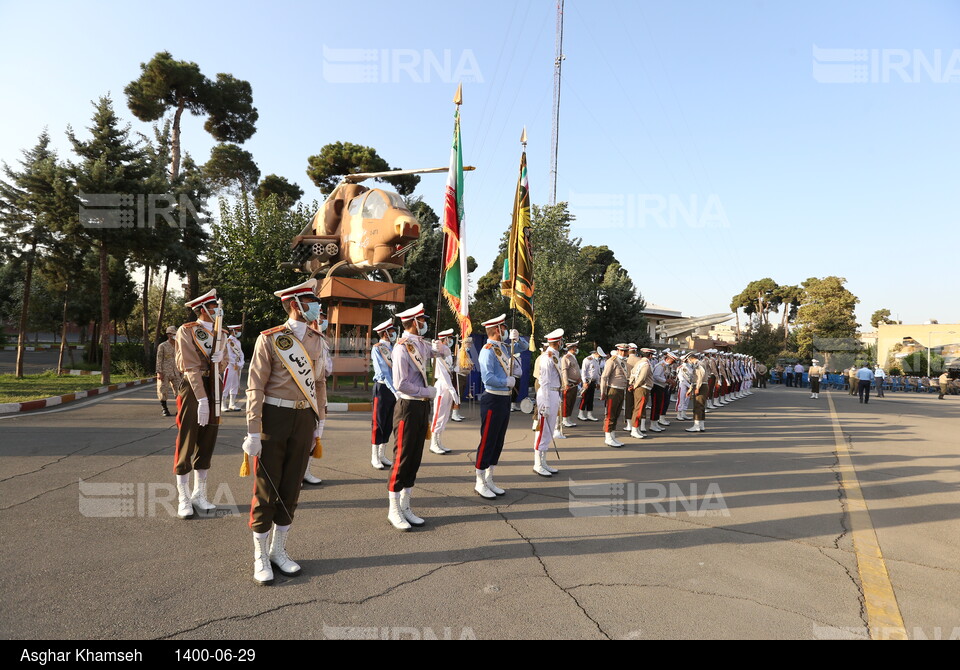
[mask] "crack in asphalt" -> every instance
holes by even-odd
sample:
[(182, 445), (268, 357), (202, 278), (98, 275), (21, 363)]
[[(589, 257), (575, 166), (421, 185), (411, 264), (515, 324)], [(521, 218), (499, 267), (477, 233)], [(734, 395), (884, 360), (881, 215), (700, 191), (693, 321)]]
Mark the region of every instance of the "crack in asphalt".
[(710, 596), (749, 602), (764, 607), (798, 616), (829, 628), (831, 624), (799, 612), (769, 604), (752, 598), (686, 588), (664, 583), (650, 583), (646, 584), (626, 583), (612, 583), (594, 582), (596, 583), (581, 584), (570, 587), (570, 590), (585, 588), (608, 587), (614, 588), (625, 587), (648, 588), (662, 588), (684, 592), (700, 596)]
[(288, 608), (320, 603), (341, 606), (362, 605), (372, 600), (383, 597), (405, 586), (416, 583), (446, 568), (459, 566), (482, 560), (478, 558), (440, 565), (414, 578), (402, 581), (388, 587), (382, 591), (357, 600), (341, 601), (319, 598), (282, 604), (265, 610), (248, 614), (227, 616), (206, 620), (191, 627), (166, 634), (154, 639), (165, 640), (196, 631), (202, 628), (219, 622), (236, 621), (245, 621)]
[(500, 511), (499, 507), (495, 507), (496, 512), (509, 527), (522, 539), (528, 544), (531, 550), (533, 557), (537, 559), (545, 575), (557, 588), (571, 599), (577, 607), (584, 615), (588, 619), (594, 624), (599, 632), (608, 640), (612, 639), (610, 635), (601, 627), (600, 623), (589, 614), (584, 607), (575, 596), (557, 582), (550, 573), (545, 563), (537, 551), (535, 544), (528, 538), (508, 519), (504, 513)]
[[(848, 523), (849, 513), (843, 486), (840, 463), (839, 453), (835, 446), (833, 452), (834, 460), (829, 469), (833, 471), (837, 486), (837, 498), (841, 509), (840, 522), (842, 531), (834, 540), (834, 548), (842, 550), (839, 545), (840, 541), (850, 534), (851, 529)], [(863, 587), (858, 575), (853, 574), (851, 570), (837, 561), (841, 566), (857, 590), (860, 613), (860, 617), (865, 627), (869, 628), (870, 624), (867, 616), (865, 595)], [(852, 449), (852, 437), (840, 428), (841, 432), (849, 450)], [(839, 423), (838, 415), (835, 420)]]
[[(44, 464), (37, 469), (21, 473), (0, 479), (0, 483), (2, 483), (24, 476), (42, 471), (51, 465), (55, 465), (70, 457), (78, 454), (91, 446), (89, 442), (83, 447), (74, 451), (64, 455), (57, 459)], [(121, 447), (136, 443), (148, 438), (158, 436), (172, 427), (167, 427), (160, 431), (128, 442), (115, 445), (86, 454), (84, 456), (93, 456)]]
[[(155, 455), (164, 451), (169, 451), (169, 446), (164, 446), (156, 450), (137, 456), (117, 465), (110, 467), (88, 476), (90, 478), (94, 478), (138, 460)], [(68, 487), (76, 485), (76, 482), (71, 481), (66, 484), (43, 491), (27, 499), (4, 507), (0, 507), (0, 511), (5, 511), (30, 502), (49, 493), (61, 490)], [(115, 445), (96, 453), (100, 453), (108, 450), (142, 441), (150, 437), (154, 437), (160, 433), (145, 436), (121, 445)]]

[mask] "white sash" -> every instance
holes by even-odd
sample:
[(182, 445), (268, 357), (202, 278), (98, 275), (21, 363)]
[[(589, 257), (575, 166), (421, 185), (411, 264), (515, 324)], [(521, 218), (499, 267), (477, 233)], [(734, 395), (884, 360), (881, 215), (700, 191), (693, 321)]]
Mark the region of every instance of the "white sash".
[(205, 355), (208, 360), (211, 358), (213, 351), (213, 335), (202, 326), (198, 324), (197, 326), (191, 329), (193, 340), (199, 350)]
[(390, 349), (382, 342), (378, 342), (375, 346), (377, 347), (383, 359), (386, 363), (388, 367), (392, 369), (392, 358)]
[(504, 354), (502, 345), (501, 347), (497, 341), (491, 341), (491, 347), (493, 350), (496, 359), (508, 376), (511, 376), (512, 372), (512, 360), (509, 354)]
[(410, 340), (404, 340), (403, 343), (415, 366), (422, 376), (424, 386), (428, 386), (428, 376), (425, 370), (425, 365), (417, 347)]
[(276, 353), (306, 399), (310, 402), (311, 408), (319, 419), (320, 414), (318, 410), (316, 394), (316, 377), (313, 362), (301, 343), (288, 328), (272, 335), (272, 340)]

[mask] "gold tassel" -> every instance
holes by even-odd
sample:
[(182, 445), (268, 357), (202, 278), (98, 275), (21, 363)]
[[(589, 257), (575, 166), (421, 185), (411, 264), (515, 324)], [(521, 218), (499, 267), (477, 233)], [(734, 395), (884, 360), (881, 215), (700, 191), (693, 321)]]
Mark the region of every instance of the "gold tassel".
[(243, 461), (240, 470), (239, 476), (243, 478), (250, 476), (250, 468), (249, 463), (248, 454), (244, 453)]
[(323, 451), (321, 441), (318, 436), (315, 440), (315, 446), (312, 453), (312, 457), (318, 459), (322, 458)]

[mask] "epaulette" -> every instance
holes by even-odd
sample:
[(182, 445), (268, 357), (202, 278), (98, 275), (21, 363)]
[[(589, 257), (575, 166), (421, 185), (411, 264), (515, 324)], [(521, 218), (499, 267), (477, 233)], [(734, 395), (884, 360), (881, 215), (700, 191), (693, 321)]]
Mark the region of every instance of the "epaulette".
[(271, 335), (278, 332), (285, 330), (287, 326), (277, 326), (279, 327), (272, 328), (261, 332), (262, 335)]
[(492, 349), (493, 347), (493, 345), (489, 343), (488, 343), (484, 345), (485, 350), (486, 349)]
[(198, 325), (199, 323), (198, 321), (194, 321), (192, 322), (185, 323), (180, 327), (194, 327)]

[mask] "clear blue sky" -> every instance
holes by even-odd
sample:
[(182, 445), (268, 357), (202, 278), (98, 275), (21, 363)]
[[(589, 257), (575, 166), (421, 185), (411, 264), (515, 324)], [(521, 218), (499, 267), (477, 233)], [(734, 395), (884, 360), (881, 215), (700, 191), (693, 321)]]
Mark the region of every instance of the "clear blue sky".
[[(840, 275), (859, 298), (858, 319), (867, 327), (871, 312), (884, 306), (905, 322), (960, 322), (956, 262), (960, 139), (960, 4), (952, 2), (656, 2), (567, 0), (558, 200), (569, 200), (583, 244), (610, 245), (647, 300), (693, 315), (721, 312), (750, 280), (768, 276), (780, 283), (798, 283), (810, 276)], [(64, 131), (68, 123), (82, 133), (93, 113), (89, 101), (108, 92), (135, 130), (150, 130), (128, 113), (122, 91), (157, 50), (197, 62), (208, 77), (224, 71), (251, 82), (260, 118), (256, 135), (247, 144), (264, 174), (277, 173), (300, 184), (310, 200), (321, 196), (305, 175), (306, 157), (339, 139), (372, 146), (391, 164), (408, 168), (447, 165), (458, 64), (465, 72), (463, 118), (465, 161), (479, 168), (466, 179), (468, 251), (488, 271), (509, 221), (523, 125), (528, 126), (531, 193), (535, 203), (547, 202), (555, 9), (553, 1), (301, 3), (205, 2), (0, 2), (0, 89), (4, 99), (0, 159), (12, 165), (46, 125), (65, 159), (70, 157)], [(197, 117), (185, 122), (183, 146), (204, 162), (213, 143)], [(425, 175), (417, 192), (440, 212), (444, 177)], [(862, 65), (866, 83), (825, 83), (831, 76), (849, 79), (851, 63)], [(849, 54), (814, 54), (815, 49), (867, 49), (867, 61), (853, 61)]]

